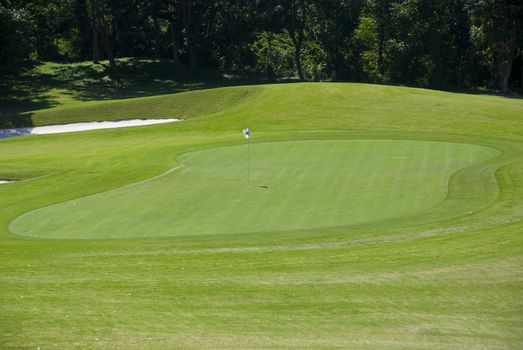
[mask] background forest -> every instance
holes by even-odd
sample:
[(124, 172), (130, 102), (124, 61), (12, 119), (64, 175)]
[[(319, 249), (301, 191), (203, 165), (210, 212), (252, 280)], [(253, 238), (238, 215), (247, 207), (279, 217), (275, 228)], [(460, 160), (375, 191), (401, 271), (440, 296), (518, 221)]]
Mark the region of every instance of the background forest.
[(523, 78), (523, 1), (517, 0), (208, 0), (0, 0), (0, 69), (5, 75), (23, 67), (23, 62), (54, 61), (72, 62), (90, 60), (95, 63), (108, 59), (107, 75), (119, 82), (119, 57), (133, 57), (142, 59), (169, 60), (172, 64), (191, 69), (208, 69), (236, 75), (260, 74), (268, 80), (292, 77), (307, 80), (351, 81), (406, 85), (447, 89), (498, 89), (504, 92), (521, 89)]

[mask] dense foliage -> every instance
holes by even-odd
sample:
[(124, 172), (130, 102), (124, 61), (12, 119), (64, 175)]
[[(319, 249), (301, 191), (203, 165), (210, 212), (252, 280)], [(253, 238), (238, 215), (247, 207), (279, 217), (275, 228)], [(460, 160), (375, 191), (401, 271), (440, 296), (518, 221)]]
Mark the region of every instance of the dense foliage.
[(114, 57), (141, 57), (172, 60), (178, 64), (192, 68), (205, 68), (242, 72), (262, 71), (270, 80), (282, 76), (294, 76), (309, 80), (341, 80), (449, 88), (499, 87), (505, 93), (511, 88), (521, 88), (523, 79), (523, 3), (519, 0), (214, 0), (0, 0), (0, 66), (12, 68), (27, 60), (64, 60), (71, 61), (108, 59), (111, 63), (111, 77), (118, 80), (118, 67)]

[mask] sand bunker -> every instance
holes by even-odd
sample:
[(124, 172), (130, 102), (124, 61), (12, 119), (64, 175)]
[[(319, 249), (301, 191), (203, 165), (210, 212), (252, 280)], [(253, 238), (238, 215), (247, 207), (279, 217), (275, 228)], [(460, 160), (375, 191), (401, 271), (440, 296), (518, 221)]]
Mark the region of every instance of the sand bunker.
[(0, 179), (0, 184), (3, 184), (12, 183), (16, 181), (10, 180), (6, 180)]
[(4, 129), (0, 129), (0, 139), (17, 136), (41, 134), (49, 134), (84, 131), (91, 130), (137, 126), (157, 124), (179, 121), (179, 119), (133, 119), (131, 120), (109, 121), (80, 123), (35, 127), (20, 128)]

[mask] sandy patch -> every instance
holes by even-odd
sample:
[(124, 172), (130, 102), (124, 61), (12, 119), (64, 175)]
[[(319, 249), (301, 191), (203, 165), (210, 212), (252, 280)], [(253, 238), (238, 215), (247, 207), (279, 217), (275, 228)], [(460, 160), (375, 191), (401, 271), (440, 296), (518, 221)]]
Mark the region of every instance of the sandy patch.
[(41, 134), (49, 134), (84, 131), (91, 130), (128, 127), (158, 124), (179, 121), (179, 119), (134, 119), (130, 120), (111, 121), (95, 122), (78, 123), (68, 124), (37, 127), (18, 128), (6, 129), (0, 129), (0, 139), (17, 136)]
[(3, 184), (12, 183), (16, 181), (10, 180), (4, 180), (0, 179), (0, 184)]

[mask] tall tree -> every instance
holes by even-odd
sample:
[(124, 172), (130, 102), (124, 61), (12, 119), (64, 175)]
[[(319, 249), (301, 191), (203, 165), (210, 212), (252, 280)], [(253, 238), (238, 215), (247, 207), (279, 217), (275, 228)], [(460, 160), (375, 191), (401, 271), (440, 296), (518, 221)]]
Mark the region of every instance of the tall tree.
[[(90, 13), (92, 17), (92, 21), (96, 29), (97, 33), (101, 38), (105, 53), (110, 63), (110, 67), (109, 74), (112, 79), (119, 80), (119, 77), (115, 60), (113, 52), (113, 45), (111, 37), (110, 28), (110, 21), (111, 19), (106, 9), (106, 5), (103, 0), (87, 0), (90, 1)], [(93, 40), (95, 40), (96, 35), (93, 35)]]
[(31, 23), (29, 14), (21, 4), (16, 4), (8, 0), (4, 2), (0, 2), (0, 69), (3, 66), (11, 69), (29, 56), (34, 49), (34, 44), (32, 41)]
[(266, 50), (264, 50), (266, 56), (265, 60), (265, 72), (266, 70), (268, 80), (274, 80), (275, 63), (276, 65), (273, 45), (273, 41), (276, 34), (283, 32), (284, 11), (280, 0), (258, 0), (256, 3), (255, 13), (254, 15), (257, 21), (257, 26), (258, 38), (262, 38), (266, 43)]
[(170, 23), (169, 24), (169, 32), (171, 39), (172, 46), (171, 49), (173, 61), (175, 65), (179, 65), (180, 63), (179, 55), (180, 37), (180, 32), (178, 24), (177, 26), (177, 22), (175, 19), (171, 19)]
[(323, 47), (326, 53), (326, 63), (328, 67), (331, 79), (335, 82), (338, 78), (338, 71), (336, 55), (337, 50), (336, 39), (341, 33), (336, 27), (336, 23), (334, 16), (331, 14), (336, 10), (333, 10), (333, 4), (320, 0), (316, 0), (314, 4), (315, 6), (316, 21), (318, 22), (320, 35), (319, 36)]
[(371, 4), (376, 26), (377, 50), (377, 66), (379, 73), (381, 82), (385, 82), (388, 81), (385, 74), (386, 70), (385, 62), (386, 44), (390, 37), (392, 29), (391, 26), (391, 16), (390, 12), (391, 0), (377, 0)]
[(354, 58), (354, 32), (358, 25), (363, 4), (363, 0), (334, 0), (330, 1), (318, 0), (314, 0), (314, 6), (315, 12), (313, 17), (319, 29), (319, 38), (322, 46), (326, 53), (326, 63), (329, 68), (331, 80), (335, 81), (339, 79), (355, 79)]
[(307, 16), (305, 0), (284, 0), (284, 7), (286, 18), (286, 27), (294, 46), (295, 51), (294, 56), (297, 72), (300, 79), (303, 81), (304, 77), (301, 59), (304, 36), (306, 17)]
[(90, 13), (89, 18), (92, 31), (91, 31), (92, 53), (92, 57), (93, 63), (98, 64), (99, 64), (100, 58), (99, 35), (98, 37), (99, 29), (97, 28), (98, 22), (95, 18), (95, 14), (93, 8), (93, 4), (92, 0), (89, 0), (88, 3), (89, 3)]
[(158, 0), (150, 0), (150, 17), (152, 18), (153, 26), (154, 51), (154, 56), (155, 60), (160, 58), (160, 44), (161, 46), (160, 38), (161, 34), (160, 29), (159, 19), (160, 5)]
[(502, 92), (507, 93), (509, 89), (510, 78), (512, 70), (513, 61), (523, 47), (520, 39), (523, 26), (523, 3), (519, 0), (482, 0), (477, 2), (473, 12), (476, 23), (482, 32), (487, 45), (493, 53), (498, 66), (499, 78), (499, 85)]
[(454, 84), (461, 88), (465, 85), (465, 80), (472, 65), (471, 61), (472, 53), (472, 49), (470, 37), (471, 25), (465, 0), (453, 0), (451, 9), (451, 13), (448, 19), (450, 21), (449, 28), (450, 35), (448, 47), (444, 47), (449, 69), (447, 78), (450, 84)]
[(195, 18), (193, 11), (194, 11), (193, 4), (193, 0), (181, 0), (181, 6), (183, 15), (183, 19), (185, 32), (189, 54), (190, 68), (193, 69), (197, 68), (197, 57), (195, 40), (196, 32), (195, 28), (197, 24)]

